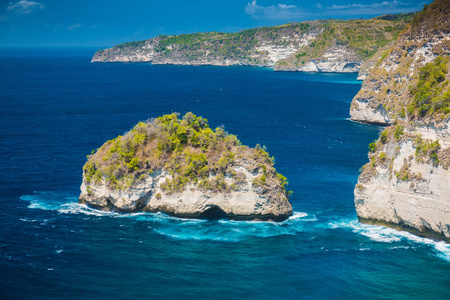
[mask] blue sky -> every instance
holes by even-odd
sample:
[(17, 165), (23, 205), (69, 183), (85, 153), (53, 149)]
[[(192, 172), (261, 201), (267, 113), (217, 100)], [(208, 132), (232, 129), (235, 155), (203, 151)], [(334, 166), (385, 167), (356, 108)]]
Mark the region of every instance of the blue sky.
[(148, 39), (161, 34), (169, 35), (195, 32), (218, 31), (233, 32), (254, 27), (278, 25), (294, 21), (335, 18), (366, 18), (388, 13), (395, 13), (416, 11), (432, 1), (414, 0), (377, 0), (371, 1), (349, 0), (319, 0), (315, 1), (287, 0), (208, 0), (191, 1), (171, 0), (158, 1), (154, 0), (129, 0), (125, 1), (113, 0), (12, 0), (0, 0), (0, 47), (67, 46), (83, 46), (108, 47), (123, 42)]

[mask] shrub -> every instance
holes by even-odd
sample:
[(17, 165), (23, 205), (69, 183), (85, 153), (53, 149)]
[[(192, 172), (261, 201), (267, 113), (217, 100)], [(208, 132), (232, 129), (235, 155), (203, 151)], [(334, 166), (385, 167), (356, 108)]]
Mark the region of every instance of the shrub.
[(387, 132), (385, 129), (381, 134), (379, 139), (381, 140), (379, 141), (383, 144), (385, 144), (387, 141)]
[(439, 161), (438, 152), (440, 148), (440, 144), (438, 140), (434, 141), (429, 141), (422, 139), (420, 135), (417, 135), (414, 144), (416, 148), (415, 152), (416, 160), (419, 162), (426, 162), (431, 161), (431, 162), (434, 166), (438, 166), (439, 165)]
[(415, 86), (410, 87), (410, 93), (414, 96), (407, 108), (409, 113), (412, 114), (416, 112), (420, 117), (424, 117), (428, 114), (432, 115), (438, 113), (449, 114), (450, 110), (449, 106), (450, 102), (450, 91), (444, 92), (443, 91), (448, 85), (448, 81), (445, 80), (447, 73), (448, 58), (439, 56), (432, 62), (428, 63), (420, 69), (418, 81)]
[(404, 127), (402, 125), (398, 125), (395, 127), (394, 136), (396, 141), (399, 141), (400, 137), (404, 134)]

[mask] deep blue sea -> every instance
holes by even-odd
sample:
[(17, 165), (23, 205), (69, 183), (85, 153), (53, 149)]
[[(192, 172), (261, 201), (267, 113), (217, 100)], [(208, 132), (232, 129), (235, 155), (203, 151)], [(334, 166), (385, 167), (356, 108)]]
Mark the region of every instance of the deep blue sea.
[[(281, 73), (262, 68), (226, 67), (155, 66), (148, 64), (111, 64), (89, 63), (95, 49), (37, 50), (27, 49), (19, 51), (0, 51), (0, 299), (356, 299), (450, 299), (450, 246), (391, 229), (358, 224), (353, 201), (353, 190), (361, 166), (367, 162), (367, 145), (377, 137), (381, 128), (354, 123), (348, 120), (351, 100), (361, 87), (354, 74), (325, 74)], [(190, 220), (149, 213), (123, 214), (93, 210), (77, 203), (86, 155), (106, 141), (124, 133), (140, 121), (174, 112), (185, 113), (189, 111), (207, 118), (213, 128), (222, 125), (247, 145), (265, 144), (270, 154), (276, 158), (276, 169), (288, 178), (295, 215), (282, 223)]]

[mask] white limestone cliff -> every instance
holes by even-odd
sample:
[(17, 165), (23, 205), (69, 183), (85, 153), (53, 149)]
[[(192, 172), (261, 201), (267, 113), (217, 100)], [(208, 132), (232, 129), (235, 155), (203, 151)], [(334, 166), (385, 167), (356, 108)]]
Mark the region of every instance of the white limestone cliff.
[(225, 217), (237, 220), (272, 220), (277, 221), (286, 219), (293, 213), (291, 205), (287, 199), (282, 197), (276, 199), (264, 193), (262, 187), (254, 187), (252, 183), (259, 174), (258, 172), (252, 173), (243, 166), (234, 166), (235, 170), (245, 175), (244, 183), (235, 191), (227, 192), (214, 192), (201, 190), (195, 184), (190, 184), (181, 193), (167, 193), (159, 186), (171, 177), (166, 170), (158, 170), (146, 176), (143, 180), (127, 189), (119, 190), (109, 187), (104, 182), (87, 184), (84, 178), (81, 188), (80, 202), (96, 208), (129, 212), (139, 211), (158, 212), (163, 212), (170, 215), (189, 218), (206, 218), (211, 219)]
[[(363, 222), (388, 226), (407, 231), (420, 235), (450, 241), (450, 171), (448, 167), (448, 151), (450, 143), (448, 123), (445, 128), (438, 129), (423, 127), (407, 130), (397, 142), (389, 133), (387, 144), (378, 143), (378, 150), (370, 154), (371, 162), (366, 165), (355, 188), (355, 205), (358, 217)], [(417, 151), (418, 145), (416, 140), (419, 136), (421, 143), (429, 145), (437, 140), (440, 146), (437, 154), (440, 164), (429, 158), (430, 153), (421, 153)]]

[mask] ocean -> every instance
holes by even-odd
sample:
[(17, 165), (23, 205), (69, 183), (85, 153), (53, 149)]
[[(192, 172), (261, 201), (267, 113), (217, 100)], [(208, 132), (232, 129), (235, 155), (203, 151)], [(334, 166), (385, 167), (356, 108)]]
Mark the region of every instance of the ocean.
[[(450, 299), (450, 245), (387, 228), (360, 224), (357, 220), (353, 200), (353, 191), (360, 169), (367, 161), (368, 144), (376, 138), (382, 128), (352, 122), (348, 119), (351, 100), (361, 87), (354, 74), (315, 74), (275, 72), (271, 69), (246, 67), (180, 66), (138, 64), (90, 63), (94, 49), (22, 49), (0, 53), (0, 299), (291, 299)], [(78, 204), (83, 166), (87, 155), (106, 141), (124, 133), (140, 121), (175, 112), (183, 114), (189, 111), (208, 119), (211, 127), (223, 126), (246, 146), (265, 145), (270, 155), (275, 157), (277, 171), (288, 177), (294, 215), (283, 223), (191, 220), (150, 213), (124, 214), (100, 211)]]

